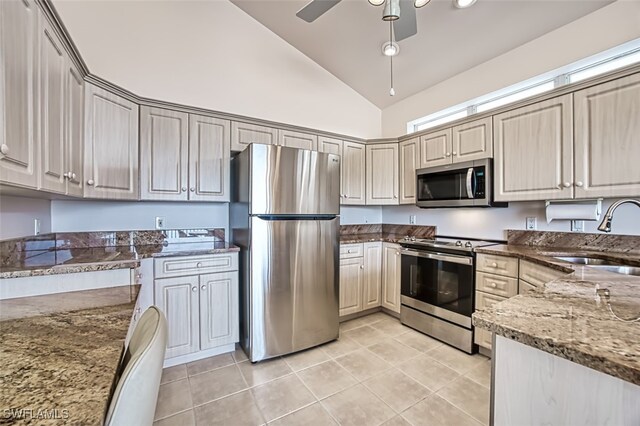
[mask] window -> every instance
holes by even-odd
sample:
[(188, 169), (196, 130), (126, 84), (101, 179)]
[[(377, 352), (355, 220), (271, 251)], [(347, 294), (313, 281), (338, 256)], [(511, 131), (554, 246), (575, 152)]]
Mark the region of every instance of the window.
[(568, 83), (573, 83), (620, 68), (640, 62), (640, 38), (576, 62), (569, 65), (491, 93), (415, 120), (407, 122), (407, 132), (412, 133), (433, 127), (478, 113), (483, 112), (536, 95), (546, 92)]

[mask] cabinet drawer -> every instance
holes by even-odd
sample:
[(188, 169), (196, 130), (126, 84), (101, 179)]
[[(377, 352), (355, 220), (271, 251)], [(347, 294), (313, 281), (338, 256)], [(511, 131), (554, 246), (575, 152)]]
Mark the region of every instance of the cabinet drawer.
[(493, 295), (505, 297), (511, 297), (517, 295), (518, 286), (518, 282), (517, 278), (513, 278), (492, 274), (481, 272), (476, 272), (476, 289), (483, 292), (489, 293)]
[(514, 278), (518, 278), (518, 259), (510, 257), (485, 254), (477, 254), (477, 263), (476, 270), (510, 277)]
[(342, 259), (351, 258), (364, 257), (363, 243), (358, 243), (356, 244), (340, 244), (340, 258)]
[(506, 297), (497, 296), (485, 293), (480, 291), (476, 291), (476, 299), (475, 306), (476, 310), (488, 308), (494, 305), (507, 299)]
[(541, 286), (568, 273), (551, 268), (539, 265), (528, 261), (520, 260), (519, 278), (535, 286)]
[(538, 286), (532, 284), (524, 280), (520, 279), (519, 281), (519, 285), (518, 294), (523, 294), (529, 291), (534, 290), (538, 288)]
[(237, 253), (227, 253), (223, 254), (200, 256), (176, 257), (155, 259), (155, 278), (170, 277), (209, 273), (235, 271), (238, 269), (238, 257)]
[(478, 345), (488, 349), (492, 349), (492, 332), (478, 328), (474, 328), (474, 343), (478, 344)]

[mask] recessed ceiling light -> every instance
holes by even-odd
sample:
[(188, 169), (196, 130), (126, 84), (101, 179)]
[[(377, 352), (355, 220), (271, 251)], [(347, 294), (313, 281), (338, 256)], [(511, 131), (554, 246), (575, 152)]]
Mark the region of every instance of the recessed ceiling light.
[(394, 56), (398, 55), (400, 49), (398, 44), (394, 42), (385, 42), (382, 46), (382, 53), (386, 56)]
[(372, 4), (374, 6), (379, 6), (383, 4), (384, 4), (385, 0), (368, 0), (370, 4)]
[(424, 6), (430, 2), (430, 0), (414, 0), (414, 5), (416, 8), (420, 8)]
[(475, 0), (453, 0), (454, 6), (458, 8), (466, 8), (471, 6), (477, 1)]

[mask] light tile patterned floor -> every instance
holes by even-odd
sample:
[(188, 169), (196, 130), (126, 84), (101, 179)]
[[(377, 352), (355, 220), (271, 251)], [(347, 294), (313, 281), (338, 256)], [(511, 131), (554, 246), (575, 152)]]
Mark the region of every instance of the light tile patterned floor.
[(251, 365), (240, 348), (236, 352), (164, 369), (154, 425), (170, 426), (207, 425), (356, 425), (360, 426), (375, 425), (486, 425), (489, 421), (490, 360), (482, 355), (470, 356), (402, 325), (397, 319), (380, 312), (340, 324), (340, 340), (307, 351)]

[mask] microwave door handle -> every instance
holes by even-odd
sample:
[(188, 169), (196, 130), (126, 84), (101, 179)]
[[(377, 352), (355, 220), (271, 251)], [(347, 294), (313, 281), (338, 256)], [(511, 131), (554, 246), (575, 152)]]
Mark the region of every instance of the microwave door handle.
[(467, 196), (470, 200), (474, 198), (474, 191), (472, 183), (474, 175), (474, 171), (473, 167), (471, 167), (467, 169), (466, 182)]

